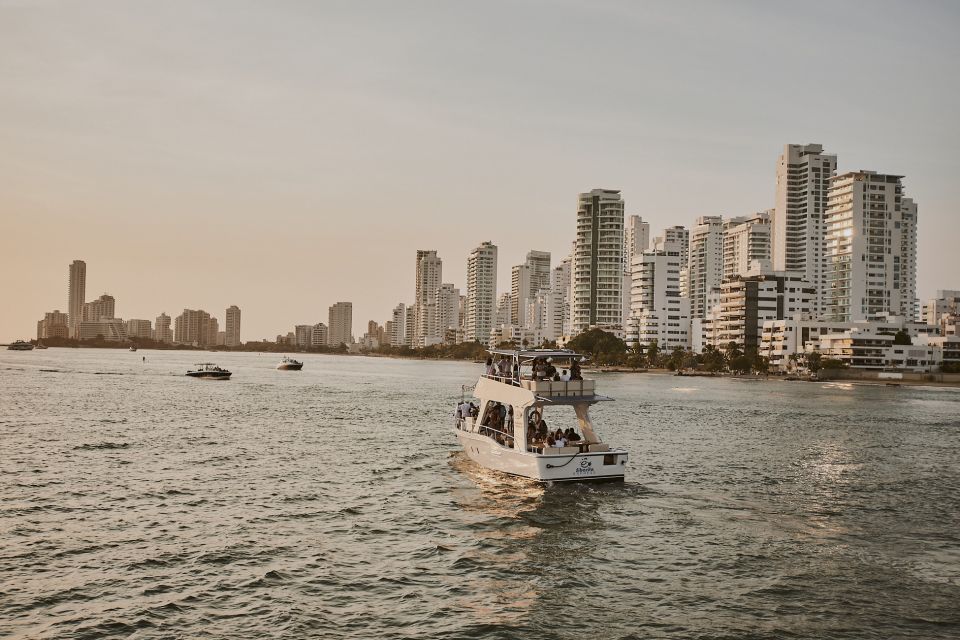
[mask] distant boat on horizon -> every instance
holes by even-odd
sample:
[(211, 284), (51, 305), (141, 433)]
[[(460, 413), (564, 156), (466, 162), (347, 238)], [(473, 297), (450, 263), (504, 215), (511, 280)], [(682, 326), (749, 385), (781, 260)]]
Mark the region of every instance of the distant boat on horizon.
[(23, 351), (27, 351), (32, 350), (36, 347), (32, 343), (21, 340), (17, 340), (7, 346), (7, 350)]

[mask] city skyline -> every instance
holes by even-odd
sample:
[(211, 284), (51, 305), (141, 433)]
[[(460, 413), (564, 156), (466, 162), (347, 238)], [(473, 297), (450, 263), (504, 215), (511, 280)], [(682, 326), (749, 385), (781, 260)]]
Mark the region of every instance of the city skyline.
[[(149, 318), (187, 308), (221, 310), (235, 303), (244, 310), (243, 339), (270, 338), (296, 324), (324, 322), (328, 306), (341, 299), (353, 302), (353, 335), (360, 336), (368, 320), (386, 321), (396, 303), (411, 304), (410, 252), (431, 247), (444, 262), (444, 279), (466, 293), (466, 255), (484, 239), (499, 247), (497, 292), (509, 291), (511, 270), (531, 248), (552, 253), (555, 263), (570, 251), (577, 194), (597, 187), (621, 191), (627, 216), (640, 214), (653, 236), (706, 215), (741, 216), (775, 207), (776, 161), (785, 144), (819, 144), (838, 159), (837, 174), (864, 169), (901, 176), (922, 210), (917, 242), (918, 299), (955, 286), (957, 229), (953, 111), (957, 87), (930, 78), (950, 77), (960, 48), (950, 32), (958, 11), (951, 6), (921, 7), (888, 20), (892, 5), (863, 16), (852, 8), (824, 4), (773, 15), (757, 4), (751, 12), (692, 5), (641, 10), (621, 5), (556, 7), (545, 22), (542, 6), (517, 4), (510, 28), (498, 11), (474, 7), (297, 9), (231, 11), (228, 5), (146, 7), (135, 11), (117, 2), (79, 6), (0, 4), (0, 137), (4, 142), (0, 291), (17, 303), (0, 310), (0, 341), (30, 336), (45, 311), (66, 310), (63, 267), (79, 257), (91, 265), (85, 287), (89, 300), (110, 292), (124, 318)], [(866, 59), (855, 73), (821, 73), (816, 93), (826, 104), (772, 98), (795, 93), (797, 76)], [(603, 105), (576, 95), (574, 82), (591, 76), (610, 88)], [(248, 43), (275, 30), (291, 34), (290, 45), (273, 41), (266, 56)], [(335, 54), (359, 32), (370, 46), (343, 60)], [(830, 46), (783, 48), (781, 41), (806, 42), (813, 35)], [(688, 29), (691, 19), (724, 26), (708, 33)], [(897, 76), (896, 92), (863, 89)], [(581, 33), (596, 46), (570, 45), (572, 33)], [(530, 29), (540, 35), (536, 51), (527, 46)], [(450, 38), (466, 23), (474, 27), (461, 38)], [(766, 50), (777, 51), (777, 64), (763, 59)]]

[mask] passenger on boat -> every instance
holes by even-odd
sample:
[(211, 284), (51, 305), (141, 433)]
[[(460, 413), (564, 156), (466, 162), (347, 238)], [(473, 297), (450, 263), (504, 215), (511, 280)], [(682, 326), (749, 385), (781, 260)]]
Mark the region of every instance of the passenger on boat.
[(495, 376), (496, 372), (493, 362), (493, 358), (488, 358), (486, 362), (485, 368), (485, 372), (487, 376)]
[(576, 432), (573, 428), (568, 428), (564, 433), (567, 440), (572, 442), (576, 442), (581, 440), (581, 438)]
[(540, 418), (537, 429), (539, 440), (546, 440), (550, 435), (546, 421)]
[(562, 373), (560, 376), (560, 381), (566, 382), (570, 381), (570, 375), (566, 369), (564, 369), (563, 371), (562, 369)]
[(562, 447), (566, 446), (566, 439), (564, 438), (562, 434), (561, 433), (561, 437), (554, 438), (556, 448), (557, 447)]
[(510, 372), (511, 364), (509, 360), (506, 356), (502, 356), (498, 363), (498, 373), (501, 377), (505, 378), (509, 376)]
[(541, 414), (536, 410), (534, 410), (529, 413), (527, 428), (532, 430), (536, 430), (540, 424), (541, 418)]
[(581, 372), (580, 364), (578, 360), (574, 359), (571, 365), (570, 376), (570, 381), (576, 381), (583, 380)]
[(555, 441), (551, 435), (548, 435), (545, 441), (545, 446), (548, 447), (555, 447), (556, 445)]
[(533, 364), (533, 380), (540, 380), (544, 379), (546, 367), (546, 363), (539, 357), (534, 359)]
[(552, 380), (556, 376), (557, 372), (556, 368), (552, 363), (552, 359), (548, 358), (544, 370), (544, 379)]

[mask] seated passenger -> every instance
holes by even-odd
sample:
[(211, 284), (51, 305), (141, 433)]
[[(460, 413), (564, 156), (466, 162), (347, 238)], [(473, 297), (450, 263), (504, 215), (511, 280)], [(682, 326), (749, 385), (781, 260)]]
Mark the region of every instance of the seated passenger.
[(567, 430), (567, 440), (573, 442), (577, 442), (581, 440), (581, 438), (574, 429), (571, 428)]
[(570, 381), (570, 376), (567, 370), (565, 368), (560, 376), (560, 381), (562, 381), (566, 382)]
[(552, 359), (548, 358), (546, 362), (547, 363), (544, 368), (544, 378), (547, 379), (552, 380), (556, 374), (557, 370), (552, 363)]
[(556, 447), (561, 448), (565, 446), (566, 446), (566, 442), (565, 438), (562, 436), (558, 438), (555, 438)]
[(581, 373), (580, 365), (579, 360), (574, 360), (571, 365), (570, 376), (571, 381), (577, 381), (583, 379)]
[(503, 356), (498, 363), (498, 374), (502, 377), (507, 377), (510, 372), (510, 362), (505, 355)]
[(552, 436), (547, 436), (545, 443), (545, 447), (556, 447), (555, 442)]
[(553, 433), (554, 439), (558, 439), (564, 436), (563, 432), (559, 427), (554, 434)]
[(542, 419), (539, 422), (537, 429), (539, 439), (545, 440), (550, 436), (546, 421)]

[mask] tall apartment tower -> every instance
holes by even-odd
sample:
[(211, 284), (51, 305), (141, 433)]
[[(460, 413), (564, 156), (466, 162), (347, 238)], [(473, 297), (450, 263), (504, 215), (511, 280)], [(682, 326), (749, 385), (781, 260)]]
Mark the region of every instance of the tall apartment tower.
[(626, 220), (624, 254), (625, 264), (629, 272), (633, 257), (641, 254), (649, 248), (650, 240), (650, 228), (649, 223), (643, 221), (639, 215), (630, 215)]
[(241, 343), (240, 339), (241, 315), (241, 311), (236, 305), (232, 305), (225, 310), (225, 345), (229, 347), (238, 347)]
[(407, 344), (406, 337), (406, 305), (403, 303), (398, 303), (398, 305), (392, 310), (391, 331), (389, 338), (391, 347), (400, 347)]
[(451, 283), (444, 283), (437, 289), (436, 296), (436, 326), (434, 330), (435, 334), (441, 339), (445, 338), (448, 330), (452, 329), (456, 331), (460, 324), (460, 294), (459, 289)]
[(82, 321), (97, 322), (104, 319), (111, 319), (115, 318), (115, 297), (105, 293), (95, 300), (82, 305), (81, 317)]
[(690, 302), (690, 313), (692, 318), (704, 318), (708, 309), (707, 297), (710, 292), (720, 287), (723, 276), (723, 219), (719, 216), (700, 216), (690, 233), (688, 268), (686, 276), (686, 292)]
[(826, 290), (827, 259), (826, 254), (826, 218), (830, 180), (836, 174), (837, 156), (824, 154), (821, 144), (788, 144), (779, 158), (777, 168), (776, 200), (771, 222), (773, 271), (800, 272), (805, 280), (817, 289), (813, 312), (815, 316), (823, 313)]
[(623, 317), (623, 250), (624, 202), (618, 190), (594, 189), (579, 195), (577, 217), (577, 234), (573, 262), (573, 311), (572, 326), (573, 334), (578, 334), (592, 326), (622, 327)]
[(352, 328), (352, 302), (338, 302), (328, 308), (328, 345), (334, 347), (338, 347), (342, 344), (349, 345), (353, 343)]
[(551, 285), (551, 253), (543, 251), (532, 250), (527, 253), (524, 264), (513, 266), (511, 273), (511, 307), (509, 324), (519, 327), (527, 325), (527, 307), (531, 300), (543, 289), (549, 290)]
[(81, 260), (74, 260), (69, 267), (68, 296), (68, 304), (69, 332), (71, 338), (77, 338), (79, 333), (79, 325), (82, 320), (82, 312), (85, 299), (86, 277), (86, 263)]
[(751, 263), (756, 260), (771, 262), (771, 211), (751, 215), (731, 218), (724, 223), (723, 230), (723, 282), (745, 273), (750, 269)]
[(883, 313), (914, 319), (916, 314), (916, 243), (917, 207), (912, 200), (903, 196), (902, 176), (881, 174), (871, 171), (860, 170), (839, 175), (832, 180), (829, 195), (826, 244), (828, 261), (825, 315), (831, 321), (850, 322), (878, 319)]
[(556, 337), (570, 335), (572, 331), (571, 313), (572, 287), (572, 254), (563, 258), (559, 264), (553, 269), (551, 285), (555, 298), (560, 319)]
[(154, 333), (154, 338), (157, 342), (168, 343), (172, 343), (174, 337), (171, 328), (171, 317), (164, 312), (155, 318)]
[(415, 330), (413, 340), (413, 347), (423, 347), (429, 339), (438, 337), (433, 334), (436, 319), (436, 297), (437, 291), (442, 281), (442, 261), (435, 250), (417, 250), (416, 255), (414, 316)]
[(182, 314), (175, 319), (175, 342), (181, 344), (194, 344), (198, 346), (205, 346), (216, 343), (208, 342), (209, 336), (209, 327), (211, 320), (210, 314), (202, 310), (198, 310), (184, 309)]
[(466, 328), (466, 340), (487, 343), (493, 323), (496, 309), (497, 269), (497, 247), (487, 240), (469, 254), (467, 268)]
[(526, 254), (525, 264), (528, 268), (530, 273), (530, 286), (531, 296), (535, 294), (542, 289), (549, 289), (551, 285), (551, 252), (532, 250)]
[(674, 243), (663, 243), (660, 249), (645, 251), (633, 257), (631, 272), (631, 311), (627, 334), (627, 344), (639, 343), (645, 345), (656, 341), (660, 349), (668, 351), (678, 346), (684, 349), (689, 348), (690, 330), (690, 300), (680, 296), (679, 277), (683, 266), (679, 244)]
[(679, 251), (679, 256), (683, 265), (687, 264), (689, 256), (690, 231), (681, 225), (665, 228), (662, 235), (655, 237), (650, 248), (657, 251), (662, 251), (667, 250), (666, 245), (673, 244), (677, 246)]

